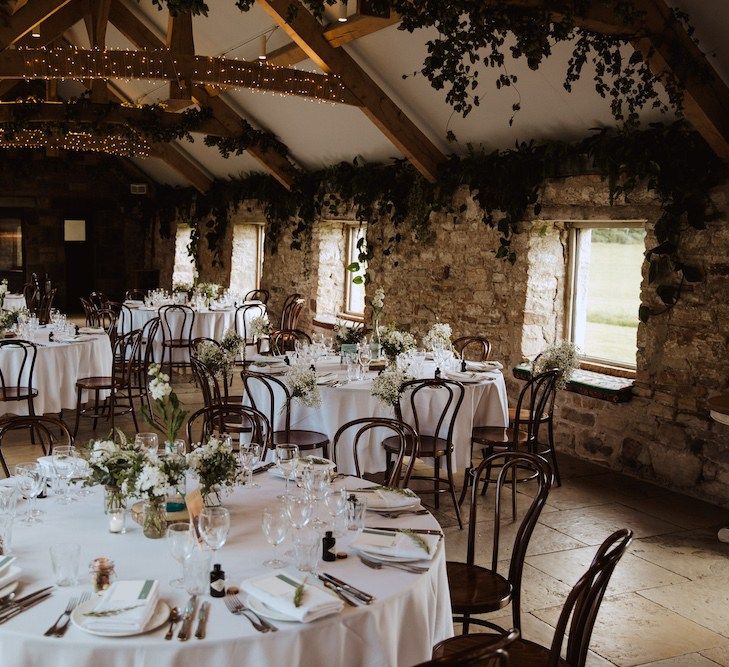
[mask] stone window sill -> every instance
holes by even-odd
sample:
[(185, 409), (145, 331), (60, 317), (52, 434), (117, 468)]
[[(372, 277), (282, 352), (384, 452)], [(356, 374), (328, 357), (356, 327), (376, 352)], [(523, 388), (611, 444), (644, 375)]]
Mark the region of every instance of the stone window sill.
[[(573, 374), (572, 378), (564, 390), (615, 403), (622, 403), (631, 400), (632, 396), (633, 379), (620, 377), (583, 369), (578, 369)], [(513, 368), (513, 374), (517, 379), (528, 380), (531, 374), (530, 368), (526, 363)]]
[(332, 330), (337, 321), (341, 321), (348, 325), (353, 325), (365, 321), (363, 316), (354, 315), (343, 313), (337, 313), (337, 316), (328, 315), (324, 314), (315, 316), (313, 320), (313, 325), (321, 329)]

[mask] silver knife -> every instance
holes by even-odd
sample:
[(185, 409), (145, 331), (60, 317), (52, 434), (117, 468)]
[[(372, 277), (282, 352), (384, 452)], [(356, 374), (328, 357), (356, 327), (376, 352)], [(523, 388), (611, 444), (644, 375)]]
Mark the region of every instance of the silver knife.
[(54, 588), (51, 586), (38, 590), (23, 597), (6, 602), (0, 609), (0, 619), (4, 617), (4, 616), (25, 603), (27, 603), (36, 598), (51, 591)]
[(178, 639), (185, 642), (189, 637), (190, 630), (192, 625), (197, 600), (197, 596), (193, 594), (190, 598), (184, 610), (181, 628), (178, 634)]
[(15, 607), (0, 619), (0, 624), (4, 623), (18, 615), (33, 606), (49, 598), (52, 594), (50, 591), (44, 594)]
[(204, 639), (206, 635), (206, 625), (209, 613), (210, 605), (209, 601), (205, 601), (202, 605), (199, 612), (197, 629), (195, 635), (196, 639)]
[(322, 578), (320, 578), (325, 587), (333, 592), (344, 602), (348, 605), (354, 607), (358, 606), (354, 601), (347, 596), (342, 588), (334, 583)]

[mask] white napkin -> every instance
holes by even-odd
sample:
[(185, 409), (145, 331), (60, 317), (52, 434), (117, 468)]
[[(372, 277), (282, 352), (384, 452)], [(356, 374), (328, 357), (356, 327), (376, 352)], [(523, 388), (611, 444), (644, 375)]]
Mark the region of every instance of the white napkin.
[(451, 380), (461, 382), (472, 383), (479, 382), (484, 379), (484, 377), (473, 372), (448, 371), (444, 373), (445, 378)]
[(125, 301), (124, 304), (130, 307), (136, 307), (141, 306), (145, 303), (141, 300), (134, 300), (130, 299)]
[(11, 565), (0, 577), (0, 589), (4, 588), (17, 581), (20, 577), (22, 573), (22, 569), (19, 566)]
[[(436, 535), (417, 534), (417, 536), (413, 536), (400, 532), (391, 532), (367, 528), (351, 543), (353, 548), (376, 554), (405, 558), (428, 560), (432, 559), (436, 551), (440, 538)], [(427, 546), (427, 551), (420, 543), (420, 537)]]
[(496, 361), (484, 361), (480, 362), (476, 361), (466, 361), (466, 366), (467, 370), (474, 371), (481, 371), (481, 372), (493, 370), (502, 370), (503, 366), (500, 362)]
[(317, 376), (317, 385), (327, 384), (337, 379), (337, 375), (331, 373), (325, 373), (321, 375)]
[(362, 491), (364, 490), (354, 491), (359, 500), (365, 500), (368, 508), (379, 509), (394, 509), (411, 506), (419, 501), (419, 496), (409, 489), (397, 490), (389, 490), (384, 487), (374, 487), (370, 490)]
[(294, 606), (294, 595), (297, 587), (304, 579), (298, 575), (294, 576), (282, 571), (278, 571), (274, 573), (252, 578), (242, 582), (241, 589), (249, 595), (259, 600), (274, 610), (291, 617), (300, 622), (307, 623), (332, 614), (340, 612), (344, 606), (342, 601), (317, 587), (309, 583), (310, 577), (305, 585), (303, 598), (300, 607)]
[(90, 334), (100, 334), (105, 333), (105, 330), (101, 327), (79, 327), (79, 333)]
[(249, 301), (244, 301), (242, 305), (259, 305), (263, 304), (263, 302), (259, 300), (247, 300)]
[(154, 580), (115, 581), (106, 591), (92, 610), (97, 612), (123, 609), (127, 610), (111, 616), (85, 616), (83, 624), (90, 630), (115, 632), (119, 631), (140, 632), (144, 630), (154, 612), (157, 605), (159, 593), (159, 583)]

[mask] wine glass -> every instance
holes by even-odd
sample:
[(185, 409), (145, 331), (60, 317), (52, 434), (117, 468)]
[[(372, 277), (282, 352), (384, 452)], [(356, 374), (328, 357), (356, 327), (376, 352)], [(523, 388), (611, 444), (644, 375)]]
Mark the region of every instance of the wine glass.
[(37, 463), (23, 463), (15, 465), (14, 472), (16, 478), (18, 491), (28, 503), (27, 509), (21, 520), (25, 523), (29, 524), (39, 522), (42, 514), (39, 510), (35, 509), (35, 500), (41, 493), (45, 479)]
[(288, 486), (290, 477), (293, 476), (295, 480), (298, 459), (299, 461), (299, 446), (291, 444), (281, 444), (276, 446), (275, 451), (275, 461), (277, 467), (285, 479), (285, 487), (284, 494), (278, 497), (281, 499), (288, 497), (289, 493)]
[(358, 347), (358, 360), (363, 378), (365, 374), (369, 371), (369, 366), (371, 362), (371, 349), (369, 345), (366, 341), (359, 344)]
[(264, 509), (262, 516), (262, 530), (267, 541), (273, 548), (273, 553), (272, 558), (264, 561), (263, 565), (273, 568), (280, 568), (284, 567), (288, 564), (276, 557), (277, 548), (284, 540), (287, 534), (289, 524), (287, 515), (284, 509), (280, 507), (268, 507)]
[(353, 494), (348, 497), (346, 505), (346, 527), (349, 543), (355, 540), (362, 532), (364, 528), (366, 510), (367, 506), (366, 499), (357, 497)]
[(348, 502), (347, 489), (343, 488), (336, 490), (329, 488), (324, 497), (324, 505), (329, 515), (330, 520), (329, 522), (336, 537), (343, 538), (346, 533), (347, 527), (347, 504)]
[[(190, 524), (181, 522), (169, 524), (167, 531), (167, 540), (171, 555), (182, 566), (183, 563), (191, 554), (196, 545), (196, 541)], [(178, 588), (182, 588), (183, 584), (183, 577), (169, 581), (171, 586)]]
[(286, 514), (292, 527), (297, 530), (299, 530), (304, 527), (310, 522), (313, 512), (313, 505), (311, 497), (303, 495), (293, 495), (288, 497), (285, 502)]
[(206, 544), (215, 554), (226, 542), (230, 526), (230, 513), (225, 507), (206, 507), (202, 511), (198, 518), (198, 526), (201, 535)]
[(261, 486), (253, 481), (253, 467), (260, 461), (261, 457), (262, 445), (255, 443), (240, 445), (239, 456), (241, 466), (246, 474), (246, 479), (245, 484), (246, 488), (257, 488)]
[(52, 465), (55, 475), (62, 483), (62, 491), (59, 502), (65, 505), (73, 501), (70, 495), (70, 486), (69, 481), (73, 475), (76, 469), (75, 450), (74, 446), (58, 446), (54, 448), (52, 455)]

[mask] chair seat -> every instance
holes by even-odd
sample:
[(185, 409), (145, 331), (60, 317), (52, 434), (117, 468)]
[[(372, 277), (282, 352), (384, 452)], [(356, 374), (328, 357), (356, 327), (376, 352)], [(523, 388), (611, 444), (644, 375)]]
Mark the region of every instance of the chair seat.
[[(527, 409), (520, 409), (520, 422), (526, 424), (530, 419), (530, 411)], [(516, 408), (510, 407), (508, 411), (509, 419), (509, 423), (511, 424), (515, 421), (516, 417)], [(543, 412), (539, 420), (541, 422), (547, 421), (549, 418), (549, 414)]]
[(38, 390), (33, 388), (20, 386), (21, 387), (5, 387), (5, 390), (0, 389), (0, 401), (15, 401), (26, 400), (30, 398), (35, 398), (38, 394)]
[(164, 339), (161, 344), (165, 347), (180, 348), (188, 348), (192, 345), (189, 339)]
[[(452, 448), (446, 439), (433, 436), (420, 436), (420, 446), (418, 454), (419, 457), (436, 458), (444, 456), (451, 451)], [(387, 452), (398, 454), (401, 440), (399, 436), (391, 436), (383, 440), (382, 445)], [(405, 455), (409, 456), (412, 451), (412, 437), (407, 438)]]
[(451, 599), (452, 610), (454, 614), (475, 614), (496, 611), (508, 605), (512, 597), (512, 587), (508, 580), (499, 574), (480, 566), (467, 564), (462, 562), (447, 561), (446, 565)]
[(94, 377), (80, 378), (76, 383), (76, 387), (89, 390), (116, 389), (120, 388), (122, 384), (119, 380), (109, 376), (98, 376)]
[(274, 445), (281, 444), (295, 444), (301, 449), (307, 450), (312, 449), (325, 449), (329, 443), (329, 439), (325, 434), (313, 431), (291, 429), (288, 433), (284, 430), (280, 431), (275, 431), (272, 435), (272, 440)]
[[(499, 445), (504, 446), (514, 442), (514, 428), (490, 427), (486, 426), (484, 427), (475, 427), (472, 432), (472, 441), (480, 444), (489, 445)], [(523, 444), (528, 442), (528, 435), (525, 431), (519, 430), (518, 434), (518, 443)]]
[[(508, 646), (507, 651), (509, 659), (509, 667), (547, 667), (550, 655), (550, 650), (534, 642), (519, 638)], [(494, 633), (477, 633), (458, 636), (439, 642), (433, 649), (433, 658), (447, 657), (468, 649), (474, 649), (488, 645), (502, 638), (502, 636)], [(559, 658), (558, 665), (568, 667), (567, 660)], [(484, 665), (490, 665), (493, 663), (484, 661)]]

